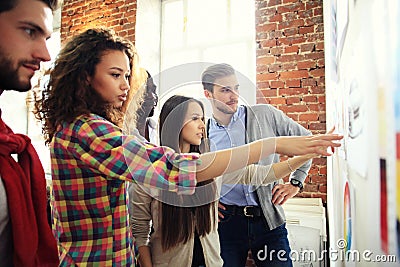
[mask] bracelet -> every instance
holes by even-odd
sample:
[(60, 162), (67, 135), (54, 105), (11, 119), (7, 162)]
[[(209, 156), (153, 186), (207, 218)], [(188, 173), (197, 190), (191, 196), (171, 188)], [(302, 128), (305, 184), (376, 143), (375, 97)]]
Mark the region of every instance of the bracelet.
[(287, 163), (288, 167), (291, 172), (292, 172), (296, 171), (292, 169), (294, 168), (291, 167), (289, 160), (290, 162), (290, 157), (287, 161)]

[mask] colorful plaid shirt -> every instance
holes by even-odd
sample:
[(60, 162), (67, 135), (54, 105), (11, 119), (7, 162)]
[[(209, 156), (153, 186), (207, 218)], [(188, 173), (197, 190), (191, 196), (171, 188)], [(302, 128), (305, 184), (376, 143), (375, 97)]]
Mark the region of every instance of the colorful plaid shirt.
[(199, 162), (198, 154), (178, 154), (166, 147), (157, 147), (148, 143), (140, 143), (135, 137), (123, 135), (118, 127), (99, 116), (92, 114), (88, 116), (80, 116), (73, 123), (63, 125), (62, 129), (56, 133), (51, 143), (52, 187), (52, 199), (53, 233), (58, 241), (60, 260), (60, 266), (134, 266), (133, 259), (132, 236), (129, 228), (127, 191), (125, 181), (135, 181), (150, 187), (160, 188), (181, 193), (193, 193), (196, 184), (195, 175), (196, 166)]

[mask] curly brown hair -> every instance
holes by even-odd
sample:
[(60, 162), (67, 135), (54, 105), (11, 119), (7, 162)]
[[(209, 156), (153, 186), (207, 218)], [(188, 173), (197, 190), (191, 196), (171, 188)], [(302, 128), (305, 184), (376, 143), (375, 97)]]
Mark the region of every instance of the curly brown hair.
[(47, 144), (49, 144), (57, 129), (64, 123), (70, 123), (76, 118), (81, 115), (86, 115), (93, 113), (99, 115), (121, 127), (124, 113), (123, 108), (116, 108), (105, 102), (97, 92), (88, 83), (87, 78), (95, 74), (95, 68), (100, 61), (105, 52), (112, 51), (122, 51), (128, 56), (131, 70), (135, 68), (137, 54), (133, 45), (130, 41), (118, 36), (111, 30), (99, 28), (100, 29), (89, 29), (73, 37), (69, 41), (60, 52), (51, 71), (49, 82), (41, 96), (35, 95), (35, 115), (43, 124), (43, 132)]

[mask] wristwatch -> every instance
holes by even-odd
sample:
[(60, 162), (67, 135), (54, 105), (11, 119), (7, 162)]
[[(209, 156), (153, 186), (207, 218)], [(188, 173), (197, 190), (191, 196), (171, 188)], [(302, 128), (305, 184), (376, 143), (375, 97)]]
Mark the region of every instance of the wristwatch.
[(290, 179), (291, 186), (292, 185), (300, 188), (300, 191), (298, 192), (302, 192), (303, 190), (303, 183), (300, 181), (296, 179)]

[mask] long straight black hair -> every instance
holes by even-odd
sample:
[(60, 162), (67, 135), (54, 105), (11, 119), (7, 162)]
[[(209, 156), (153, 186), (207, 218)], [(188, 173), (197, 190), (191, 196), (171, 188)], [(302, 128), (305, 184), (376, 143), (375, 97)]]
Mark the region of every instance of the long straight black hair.
[[(193, 236), (195, 230), (199, 236), (204, 236), (211, 232), (212, 228), (215, 227), (215, 202), (211, 202), (197, 207), (181, 207), (165, 203), (162, 203), (160, 220), (161, 230), (161, 237), (162, 247), (164, 251), (174, 247), (180, 243), (186, 244)], [(160, 114), (159, 127), (160, 145), (172, 147), (176, 152), (181, 152), (179, 146), (180, 134), (185, 122), (184, 120), (187, 112), (189, 103), (194, 102), (199, 104), (204, 112), (204, 106), (201, 102), (193, 98), (178, 95), (174, 95), (167, 100), (163, 106)], [(189, 152), (195, 152), (200, 153), (200, 146), (191, 144)], [(213, 182), (209, 180), (198, 184), (200, 186)], [(162, 192), (166, 194), (172, 194), (168, 192)]]

